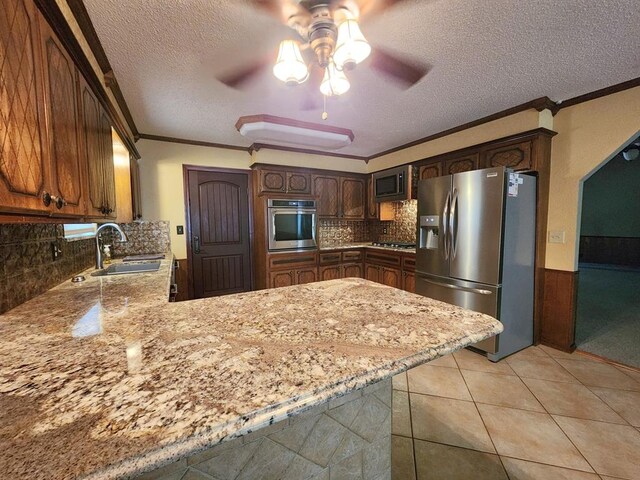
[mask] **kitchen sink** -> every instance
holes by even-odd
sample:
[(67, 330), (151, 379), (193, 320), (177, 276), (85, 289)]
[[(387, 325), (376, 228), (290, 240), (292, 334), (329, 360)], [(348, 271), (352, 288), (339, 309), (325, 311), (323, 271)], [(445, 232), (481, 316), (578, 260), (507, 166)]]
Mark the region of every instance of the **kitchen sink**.
[(158, 270), (160, 266), (161, 261), (152, 261), (148, 262), (131, 263), (123, 264), (125, 263), (113, 264), (105, 269), (96, 271), (91, 274), (93, 276), (103, 276), (127, 274), (142, 273), (153, 272)]

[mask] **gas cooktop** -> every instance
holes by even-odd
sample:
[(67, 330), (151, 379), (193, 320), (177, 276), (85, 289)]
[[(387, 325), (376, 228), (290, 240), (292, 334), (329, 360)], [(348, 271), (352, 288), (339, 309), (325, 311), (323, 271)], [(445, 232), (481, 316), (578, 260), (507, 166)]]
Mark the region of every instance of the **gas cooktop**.
[(403, 242), (392, 241), (388, 242), (373, 242), (372, 245), (375, 246), (404, 249), (412, 249), (416, 248), (416, 244), (415, 243)]

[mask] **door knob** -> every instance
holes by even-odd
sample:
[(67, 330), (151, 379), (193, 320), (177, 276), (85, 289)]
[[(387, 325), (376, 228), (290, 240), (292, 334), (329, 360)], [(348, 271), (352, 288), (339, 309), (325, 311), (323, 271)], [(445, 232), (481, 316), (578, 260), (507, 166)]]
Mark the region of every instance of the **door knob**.
[(193, 236), (193, 249), (195, 254), (199, 254), (200, 252), (200, 241), (199, 236)]

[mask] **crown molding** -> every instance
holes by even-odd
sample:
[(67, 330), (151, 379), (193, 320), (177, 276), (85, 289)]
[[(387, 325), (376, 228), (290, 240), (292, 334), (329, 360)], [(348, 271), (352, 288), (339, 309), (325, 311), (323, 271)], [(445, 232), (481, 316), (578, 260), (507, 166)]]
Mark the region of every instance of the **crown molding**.
[(164, 142), (200, 146), (214, 148), (218, 148), (249, 152), (249, 147), (225, 144), (194, 140), (175, 137), (171, 137), (149, 134), (139, 133), (139, 139), (143, 139)]
[(365, 156), (360, 156), (344, 154), (333, 152), (329, 152), (317, 150), (299, 148), (257, 143), (255, 143), (250, 146), (248, 150), (250, 154), (258, 151), (262, 149), (266, 149), (308, 154), (342, 158), (363, 161), (367, 164), (370, 158)]
[(552, 110), (555, 115), (559, 110), (602, 97), (617, 93), (622, 91), (640, 86), (640, 77), (638, 77), (627, 81), (607, 87), (585, 94), (557, 103), (554, 111)]

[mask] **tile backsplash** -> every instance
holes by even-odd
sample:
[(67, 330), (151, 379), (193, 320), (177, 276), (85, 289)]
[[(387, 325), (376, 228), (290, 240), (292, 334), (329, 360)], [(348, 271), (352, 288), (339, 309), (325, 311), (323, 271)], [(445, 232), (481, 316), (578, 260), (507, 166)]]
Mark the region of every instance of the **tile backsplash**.
[(393, 206), (395, 217), (394, 221), (385, 221), (371, 220), (367, 221), (319, 220), (318, 239), (320, 246), (335, 245), (353, 243), (379, 241), (392, 241), (415, 242), (417, 214), (417, 200), (410, 200), (402, 202), (394, 202)]
[(165, 253), (170, 251), (170, 226), (168, 221), (136, 221), (136, 222), (124, 224), (119, 224), (129, 239), (127, 242), (119, 242), (119, 235), (112, 230), (106, 230), (103, 235), (103, 243), (112, 244), (113, 257), (122, 257), (130, 255), (136, 255), (160, 253)]
[[(63, 237), (63, 226), (54, 224), (0, 224), (0, 314), (3, 313), (53, 287), (91, 266), (95, 260), (95, 241), (90, 239), (68, 242)], [(52, 244), (57, 246), (61, 253), (56, 261), (53, 260)]]

